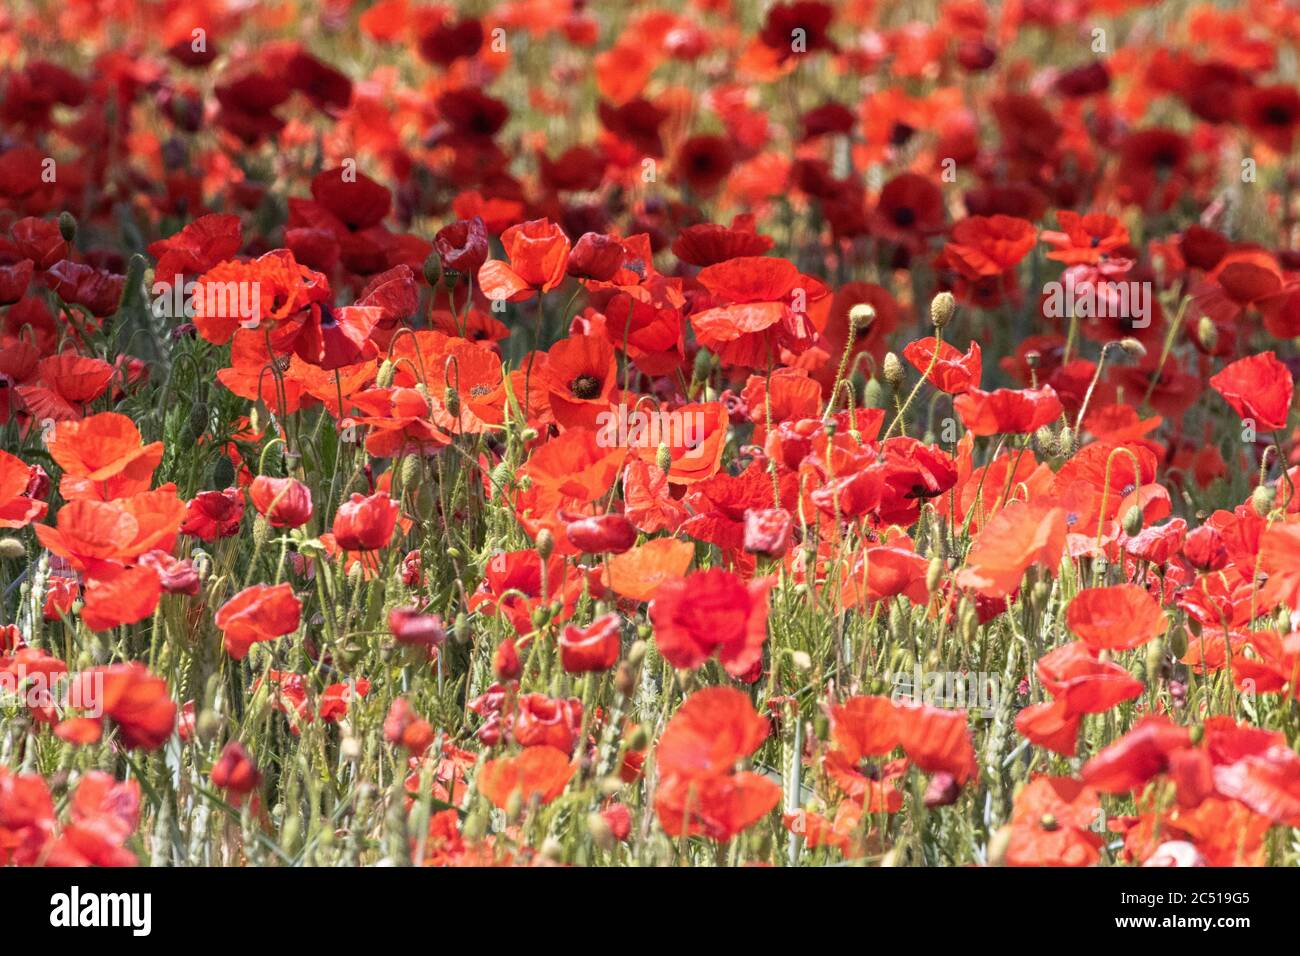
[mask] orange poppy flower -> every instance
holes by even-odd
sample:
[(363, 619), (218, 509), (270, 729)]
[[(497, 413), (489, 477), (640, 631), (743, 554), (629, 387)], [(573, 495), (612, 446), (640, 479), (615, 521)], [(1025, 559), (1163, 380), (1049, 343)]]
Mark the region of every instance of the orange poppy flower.
[(653, 599), (663, 583), (684, 577), (694, 558), (695, 548), (691, 543), (670, 537), (652, 539), (642, 545), (606, 559), (604, 581), (612, 591), (636, 601), (648, 601)]
[(164, 451), (163, 442), (143, 444), (139, 429), (128, 416), (106, 411), (79, 421), (62, 422), (55, 427), (47, 443), (48, 452), (63, 471), (60, 486), (60, 493), (68, 500), (84, 499), (109, 500), (127, 497), (147, 490)]
[(504, 810), (515, 792), (519, 791), (524, 807), (530, 805), (535, 798), (542, 806), (551, 802), (563, 792), (576, 769), (563, 751), (551, 746), (542, 745), (527, 748), (515, 755), (489, 760), (481, 767), (476, 780), (477, 789), (497, 807)]
[(0, 451), (0, 528), (17, 529), (43, 518), (48, 508), (47, 503), (27, 495), (31, 480), (32, 468), (20, 459), (4, 451)]
[(1093, 650), (1130, 650), (1148, 642), (1161, 634), (1167, 625), (1167, 617), (1156, 600), (1144, 588), (1131, 584), (1121, 584), (1116, 586), (1088, 588), (1078, 593), (1071, 601), (1066, 612), (1066, 623), (1070, 630)]
[(39, 421), (76, 421), (82, 419), (86, 405), (103, 395), (113, 377), (113, 367), (100, 359), (81, 356), (70, 350), (39, 361), (35, 381), (16, 385), (15, 390), (32, 416)]
[(1087, 866), (1097, 862), (1102, 839), (1093, 829), (1099, 817), (1100, 803), (1094, 790), (1073, 779), (1038, 776), (1029, 783), (1016, 799), (1011, 822), (1011, 836), (1005, 861), (1011, 866)]
[(760, 661), (767, 635), (768, 593), (774, 582), (766, 579), (745, 583), (736, 575), (719, 567), (664, 582), (658, 588), (649, 610), (659, 652), (673, 667), (695, 669), (716, 653), (727, 672), (734, 677), (745, 675)]

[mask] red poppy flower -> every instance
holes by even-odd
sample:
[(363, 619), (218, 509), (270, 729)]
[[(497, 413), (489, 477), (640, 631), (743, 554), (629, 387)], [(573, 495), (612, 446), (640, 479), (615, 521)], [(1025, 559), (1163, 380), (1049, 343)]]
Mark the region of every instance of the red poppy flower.
[(187, 505), (185, 522), (180, 529), (182, 533), (191, 535), (208, 542), (238, 534), (245, 506), (243, 493), (232, 487), (222, 491), (210, 491), (198, 493)]
[(1294, 383), (1290, 372), (1276, 357), (1271, 350), (1232, 362), (1211, 378), (1210, 383), (1224, 398), (1243, 420), (1254, 425), (1256, 431), (1271, 431), (1285, 428), (1293, 395)]
[(259, 785), (262, 776), (252, 758), (238, 741), (231, 740), (227, 743), (211, 771), (210, 776), (213, 785), (235, 797), (237, 806), (241, 799)]
[(313, 505), (310, 490), (303, 483), (291, 478), (281, 479), (260, 475), (254, 478), (249, 488), (249, 494), (255, 508), (273, 527), (288, 528), (300, 527), (310, 519), (313, 512)]
[(384, 548), (391, 542), (400, 510), (398, 503), (391, 500), (386, 492), (378, 492), (367, 497), (354, 492), (349, 500), (341, 505), (335, 515), (332, 530), (338, 546), (346, 551), (374, 551)]
[(128, 747), (155, 750), (170, 738), (175, 728), (177, 707), (169, 694), (166, 682), (151, 673), (140, 663), (124, 663), (95, 668), (77, 674), (69, 688), (68, 698), (90, 713), (97, 711), (111, 718), (118, 725), (123, 743)]
[(598, 618), (584, 629), (572, 625), (566, 626), (559, 640), (562, 666), (569, 673), (603, 672), (614, 666), (618, 659), (621, 648), (621, 619), (617, 613), (610, 613)]
[(1018, 390), (1001, 389), (988, 393), (973, 387), (954, 399), (954, 407), (969, 430), (979, 436), (1002, 434), (1031, 434), (1041, 427), (1057, 420), (1064, 413), (1060, 401), (1050, 384), (1039, 388)]
[(239, 660), (244, 658), (253, 644), (291, 633), (296, 630), (300, 622), (301, 604), (288, 583), (273, 586), (255, 585), (238, 592), (217, 611), (214, 621), (217, 628), (223, 632), (225, 648), (232, 658)]
[(1078, 593), (1071, 601), (1066, 612), (1066, 624), (1091, 650), (1130, 650), (1146, 643), (1163, 633), (1168, 621), (1158, 602), (1145, 589), (1133, 584), (1121, 584), (1113, 586), (1088, 588)]
[(1039, 776), (1032, 780), (1017, 797), (1012, 816), (1010, 841), (1007, 848), (1006, 861), (1011, 866), (1087, 866), (1097, 862), (1102, 839), (1094, 830), (1101, 808), (1095, 790), (1073, 779)]
[(925, 376), (928, 382), (942, 391), (956, 395), (978, 388), (982, 375), (981, 350), (978, 341), (972, 341), (966, 352), (962, 353), (949, 343), (929, 337), (911, 342), (903, 349), (903, 356)]
[(47, 502), (31, 497), (28, 493), (32, 468), (20, 459), (0, 450), (0, 528), (17, 529), (43, 518), (48, 508)]
[(666, 660), (677, 668), (697, 668), (716, 652), (726, 671), (734, 677), (745, 674), (761, 659), (766, 630), (770, 580), (757, 580), (747, 584), (738, 576), (719, 567), (691, 574), (680, 580), (666, 582), (659, 587), (650, 608), (650, 617), (655, 629), (657, 647)]

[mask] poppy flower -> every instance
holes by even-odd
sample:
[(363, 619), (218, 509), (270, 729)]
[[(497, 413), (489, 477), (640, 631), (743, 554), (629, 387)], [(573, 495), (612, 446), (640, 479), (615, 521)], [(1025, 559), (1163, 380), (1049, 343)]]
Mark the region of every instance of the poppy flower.
[(1187, 728), (1175, 725), (1168, 718), (1153, 715), (1142, 720), (1129, 732), (1104, 748), (1086, 763), (1082, 772), (1083, 781), (1100, 792), (1115, 793), (1132, 792), (1142, 787), (1152, 778), (1168, 770), (1172, 755), (1190, 745), (1191, 739)]
[(580, 628), (573, 625), (566, 626), (559, 639), (562, 665), (567, 673), (603, 672), (614, 666), (618, 659), (621, 648), (620, 631), (622, 621), (617, 613), (609, 613), (598, 618), (585, 628)]
[(395, 607), (389, 612), (388, 625), (390, 631), (399, 644), (418, 647), (430, 647), (440, 645), (445, 641), (446, 633), (443, 621), (439, 615), (420, 613), (417, 609), (408, 607)]
[(496, 260), (485, 262), (478, 272), (478, 284), (489, 299), (515, 301), (531, 297), (537, 289), (545, 293), (564, 281), (571, 242), (560, 228), (545, 218), (510, 226), (500, 237), (509, 260), (509, 265)]
[(672, 252), (680, 261), (693, 265), (704, 267), (735, 258), (750, 256), (761, 256), (773, 247), (774, 240), (757, 232), (735, 226), (729, 227), (711, 223), (705, 223), (685, 227), (679, 232), (672, 245)]
[(788, 260), (762, 257), (740, 257), (703, 268), (697, 278), (718, 305), (692, 313), (690, 320), (700, 343), (717, 354), (724, 364), (748, 368), (766, 367), (779, 347), (800, 353), (811, 345), (815, 329), (810, 318), (809, 307), (829, 294), (827, 289), (818, 279), (801, 274)]
[(1012, 814), (1010, 839), (1005, 860), (1011, 866), (1087, 866), (1098, 862), (1102, 837), (1093, 829), (1101, 809), (1096, 792), (1084, 784), (1069, 778), (1038, 776), (1029, 782), (1016, 799)]
[(686, 140), (679, 149), (673, 163), (674, 175), (696, 193), (706, 195), (715, 191), (731, 171), (735, 161), (735, 154), (731, 141), (725, 137), (713, 135), (697, 135)]
[(181, 528), (181, 533), (192, 535), (208, 542), (238, 534), (245, 506), (243, 494), (233, 487), (222, 491), (201, 492), (187, 504), (185, 521)]
[(538, 377), (547, 390), (551, 408), (558, 423), (565, 428), (595, 428), (599, 425), (598, 416), (609, 409), (616, 383), (617, 365), (613, 346), (604, 335), (572, 335), (556, 343), (547, 353), (545, 363), (539, 370)]
[(744, 549), (748, 552), (776, 558), (783, 556), (790, 546), (793, 524), (793, 519), (790, 513), (782, 508), (777, 509), (746, 509), (744, 517)]
[(285, 528), (299, 527), (309, 520), (313, 512), (313, 505), (310, 490), (303, 483), (291, 478), (276, 478), (260, 475), (251, 482), (248, 490), (255, 509), (274, 527)]
[(1079, 592), (1071, 601), (1066, 612), (1066, 623), (1070, 630), (1093, 650), (1130, 650), (1147, 643), (1162, 633), (1167, 625), (1167, 618), (1160, 605), (1145, 589), (1133, 584), (1122, 584), (1113, 586), (1088, 588)]
[(159, 282), (171, 285), (177, 276), (196, 276), (237, 254), (242, 244), (242, 229), (239, 217), (232, 214), (208, 214), (195, 219), (169, 238), (151, 243), (148, 248), (149, 254), (157, 259), (154, 272)]
[(678, 668), (697, 668), (716, 652), (728, 673), (735, 677), (745, 674), (761, 657), (766, 634), (770, 580), (759, 580), (747, 584), (736, 575), (720, 567), (691, 574), (679, 580), (665, 582), (657, 590), (649, 611), (659, 651), (669, 663)]
[(1000, 434), (1031, 434), (1041, 427), (1057, 420), (1063, 413), (1062, 405), (1054, 389), (1049, 384), (1035, 389), (999, 389), (992, 392), (971, 388), (956, 397), (953, 404), (964, 424), (972, 433), (981, 436)]
[(604, 577), (607, 586), (616, 593), (637, 601), (651, 600), (664, 583), (684, 577), (694, 558), (695, 548), (690, 542), (670, 537), (660, 537), (608, 559), (605, 564)]
[(978, 341), (972, 341), (965, 354), (950, 344), (932, 337), (912, 341), (903, 349), (903, 356), (924, 375), (929, 383), (944, 392), (956, 395), (978, 388), (982, 375), (981, 350)]
[(90, 631), (103, 631), (126, 624), (136, 623), (150, 617), (156, 609), (162, 592), (162, 582), (157, 571), (145, 564), (130, 568), (100, 567), (86, 578), (83, 595), (85, 601), (81, 614), (82, 621)]
[(1294, 383), (1289, 370), (1276, 357), (1271, 350), (1235, 361), (1210, 378), (1210, 383), (1224, 398), (1243, 420), (1252, 424), (1257, 431), (1271, 431), (1285, 428), (1293, 395)]
[(1282, 155), (1291, 151), (1297, 125), (1300, 121), (1300, 94), (1294, 88), (1283, 85), (1245, 87), (1239, 94), (1238, 112), (1240, 121), (1253, 133)]
[(393, 700), (385, 719), (383, 727), (385, 740), (396, 745), (404, 747), (412, 755), (421, 755), (431, 746), (435, 738), (432, 726), (428, 721), (418, 718), (406, 698), (398, 697)]
[(232, 658), (242, 661), (253, 644), (291, 633), (299, 627), (301, 604), (288, 583), (273, 586), (255, 585), (238, 592), (217, 611), (214, 620), (216, 627), (223, 632), (225, 648)]
[(35, 380), (16, 385), (15, 390), (30, 414), (36, 419), (60, 422), (81, 420), (85, 414), (86, 406), (103, 395), (113, 377), (113, 367), (100, 359), (81, 356), (70, 350), (38, 361)]
[(85, 710), (92, 713), (97, 711), (112, 719), (120, 730), (122, 742), (129, 748), (156, 749), (168, 740), (175, 729), (177, 706), (171, 698), (165, 681), (149, 672), (142, 664), (132, 662), (99, 667), (81, 672), (73, 678), (68, 693), (68, 699), (75, 701)]
[(625, 552), (635, 544), (638, 535), (636, 529), (626, 517), (616, 514), (606, 514), (570, 521), (565, 526), (565, 533), (570, 543), (580, 551), (592, 554), (610, 553), (617, 554)]
[[(837, 51), (837, 46), (828, 35), (828, 30), (834, 17), (834, 6), (817, 0), (795, 0), (795, 2), (777, 3), (770, 8), (758, 37), (762, 43), (776, 53), (779, 62), (783, 62), (790, 57), (818, 51)], [(802, 40), (802, 44), (796, 45), (796, 39)]]
[(514, 793), (519, 793), (523, 806), (528, 807), (534, 800), (543, 805), (548, 804), (562, 793), (576, 769), (565, 752), (554, 747), (544, 745), (527, 748), (515, 755), (488, 760), (482, 765), (476, 780), (477, 789), (499, 809), (506, 809)]
[(444, 276), (475, 275), (486, 261), (489, 253), (488, 236), (482, 217), (476, 216), (470, 219), (455, 221), (437, 231), (434, 238), (434, 247), (439, 256)]
[(261, 776), (252, 758), (238, 741), (231, 740), (227, 743), (212, 768), (210, 777), (214, 786), (234, 796), (237, 803), (260, 784)]
[(1007, 504), (978, 534), (966, 556), (965, 564), (958, 572), (956, 580), (959, 587), (970, 588), (987, 597), (1007, 597), (1017, 590), (1026, 570), (1037, 563), (1054, 576), (1064, 552), (1066, 531), (1065, 510), (1051, 501), (1018, 502)]
[(1044, 231), (1040, 238), (1054, 250), (1046, 254), (1047, 258), (1070, 265), (1097, 264), (1105, 257), (1122, 253), (1129, 244), (1129, 232), (1116, 217), (1100, 213), (1081, 214), (1068, 210), (1058, 210), (1055, 215), (1061, 231)]
[(31, 468), (20, 459), (4, 451), (0, 451), (0, 528), (14, 529), (21, 528), (44, 517), (48, 508), (47, 502), (29, 496), (28, 492), (31, 476)]
[(924, 239), (943, 230), (945, 209), (942, 193), (939, 188), (930, 178), (914, 173), (902, 173), (884, 184), (872, 221), (879, 235), (918, 249)]
[(63, 471), (59, 489), (64, 497), (71, 500), (86, 498), (108, 501), (148, 490), (155, 469), (161, 461), (164, 449), (162, 442), (144, 444), (137, 426), (129, 417), (113, 412), (105, 412), (77, 421), (60, 422), (54, 429), (47, 443), (50, 455)]
[(398, 503), (391, 500), (386, 492), (378, 492), (367, 497), (354, 492), (349, 500), (341, 505), (335, 515), (332, 530), (338, 546), (347, 551), (375, 551), (386, 547), (392, 539), (400, 509)]

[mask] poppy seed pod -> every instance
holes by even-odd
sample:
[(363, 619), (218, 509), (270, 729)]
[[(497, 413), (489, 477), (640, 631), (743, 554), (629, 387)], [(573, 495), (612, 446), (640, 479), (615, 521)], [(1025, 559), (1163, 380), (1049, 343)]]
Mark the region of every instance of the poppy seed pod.
[(949, 323), (955, 312), (956, 304), (953, 294), (947, 290), (937, 294), (932, 300), (930, 306), (930, 317), (932, 325), (937, 329), (942, 329)]

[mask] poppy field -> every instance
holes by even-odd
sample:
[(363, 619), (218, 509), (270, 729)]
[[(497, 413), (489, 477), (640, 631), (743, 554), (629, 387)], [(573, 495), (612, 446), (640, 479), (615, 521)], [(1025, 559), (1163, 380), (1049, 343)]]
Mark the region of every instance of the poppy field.
[(17, 0), (0, 10), (0, 866), (1297, 866), (1300, 853), (1300, 418), (1292, 410), (1300, 352), (1300, 11), (1279, 0), (908, 0), (650, 0), (634, 3), (569, 0)]

